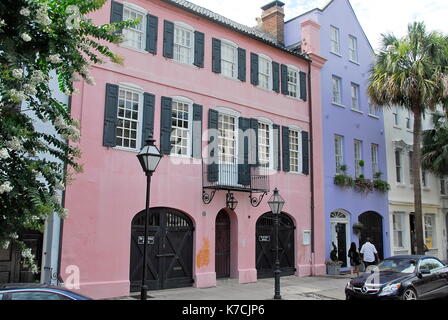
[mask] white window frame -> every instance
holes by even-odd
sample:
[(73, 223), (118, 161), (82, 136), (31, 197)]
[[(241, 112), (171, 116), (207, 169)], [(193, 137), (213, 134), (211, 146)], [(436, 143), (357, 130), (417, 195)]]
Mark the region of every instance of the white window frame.
[(355, 178), (357, 178), (363, 175), (363, 169), (360, 165), (359, 163), (362, 159), (363, 161), (363, 151), (362, 153), (363, 144), (362, 140), (354, 139), (354, 152), (355, 172)]
[(132, 19), (131, 17), (127, 18), (124, 17), (124, 14), (125, 10), (129, 10), (134, 12), (143, 16), (141, 22), (142, 26), (142, 30), (138, 30), (133, 27), (131, 27), (123, 29), (123, 35), (125, 39), (126, 37), (126, 33), (128, 29), (133, 32), (137, 32), (142, 34), (141, 44), (141, 48), (138, 48), (134, 46), (129, 44), (125, 41), (119, 45), (126, 48), (135, 50), (137, 51), (146, 53), (145, 49), (146, 47), (146, 16), (148, 12), (147, 10), (139, 6), (132, 3), (124, 2), (123, 3), (123, 19), (125, 20)]
[[(187, 154), (185, 155), (180, 154), (172, 153), (174, 146), (172, 143), (171, 147), (170, 156), (174, 157), (187, 158), (191, 158), (192, 156), (192, 142), (193, 112), (193, 101), (190, 99), (185, 97), (179, 96), (174, 96), (173, 95), (172, 100), (173, 105), (175, 102), (187, 104), (188, 106), (188, 121), (187, 142)], [(173, 127), (172, 125), (172, 130), (170, 134), (170, 142), (171, 140), (171, 136), (173, 132)]]
[[(271, 169), (269, 170), (274, 170), (274, 139), (273, 134), (274, 136), (273, 127), (273, 122), (268, 119), (262, 118), (257, 118), (259, 125), (262, 124), (268, 126), (269, 140), (269, 146), (268, 144), (269, 150), (269, 165), (267, 168)], [(258, 155), (261, 164), (261, 150), (260, 145), (261, 147), (260, 132), (260, 126), (258, 129), (259, 148)]]
[[(258, 70), (259, 76), (259, 82), (258, 87), (262, 89), (269, 90), (269, 91), (272, 90), (273, 83), (272, 63), (272, 59), (269, 57), (263, 54), (258, 54), (259, 64)], [(267, 61), (269, 76), (268, 74), (268, 79), (267, 88), (261, 85), (260, 76), (261, 75), (265, 75), (265, 74), (261, 72), (261, 59), (265, 60)]]
[[(330, 26), (330, 52), (335, 54), (339, 56), (341, 55), (340, 36), (340, 29), (334, 26)], [(335, 34), (336, 38), (333, 37)]]
[[(182, 64), (189, 65), (193, 65), (194, 61), (195, 40), (194, 35), (195, 29), (191, 26), (183, 22), (176, 21), (175, 23), (174, 21), (174, 31), (173, 52), (173, 61), (175, 61)], [(190, 47), (187, 47), (183, 44), (176, 43), (176, 33), (180, 31), (179, 30), (185, 31), (190, 33), (190, 37), (191, 45)], [(176, 47), (179, 47), (188, 48), (189, 52), (189, 60), (188, 62), (182, 61), (176, 58)]]
[[(358, 44), (357, 39), (355, 36), (349, 35), (349, 61), (353, 62), (357, 64), (358, 64), (359, 60), (358, 49)], [(354, 45), (354, 47), (351, 46)], [(354, 54), (354, 59), (353, 57)]]
[(426, 170), (421, 169), (422, 179), (422, 187), (426, 189), (429, 189), (428, 182), (428, 175)]
[[(287, 65), (287, 72), (288, 92), (287, 96), (292, 97), (290, 98), (300, 99), (300, 70), (296, 67), (291, 65)], [(294, 83), (290, 81), (289, 73), (291, 72), (295, 72), (296, 74), (295, 92), (295, 96), (291, 94), (290, 87), (294, 87)]]
[(372, 143), (371, 146), (371, 152), (372, 170), (372, 177), (375, 178), (375, 175), (380, 172), (379, 163), (379, 145), (374, 143)]
[[(221, 52), (224, 52), (224, 46), (231, 47), (233, 50), (233, 61), (224, 60), (223, 55), (222, 53), (221, 55), (221, 70), (222, 70), (221, 74), (225, 77), (233, 79), (237, 79), (238, 77), (238, 45), (235, 43), (231, 41), (224, 39), (220, 39), (221, 41)], [(233, 71), (232, 75), (228, 75), (224, 73), (225, 69), (223, 65), (223, 61), (226, 61), (233, 64)]]
[(238, 152), (239, 144), (238, 145), (239, 137), (239, 119), (242, 115), (237, 111), (227, 108), (223, 107), (219, 107), (215, 109), (218, 111), (218, 142), (218, 163), (221, 163), (220, 156), (221, 153), (219, 147), (219, 115), (225, 115), (233, 117), (235, 120), (235, 128), (234, 132), (235, 144), (235, 151), (234, 155), (235, 159), (235, 164), (239, 163), (238, 162), (238, 158), (239, 154)]
[[(403, 175), (403, 149), (399, 148), (396, 148), (394, 151), (395, 172), (396, 179), (396, 183), (401, 185), (404, 184)], [(399, 156), (399, 158), (398, 159), (400, 163), (397, 163), (397, 151)], [(400, 181), (398, 181), (399, 176), (398, 178), (397, 171), (400, 175)]]
[[(300, 127), (296, 126), (289, 126), (289, 137), (290, 165), (290, 173), (302, 174), (303, 169), (302, 156), (302, 138), (301, 134), (302, 130)], [(292, 149), (291, 136), (291, 132), (296, 132), (297, 134), (297, 150)], [(297, 171), (292, 169), (293, 164), (292, 157), (292, 152), (297, 152)]]
[(399, 119), (400, 121), (399, 116), (399, 111), (398, 106), (395, 106), (394, 110), (392, 111), (393, 115), (394, 126), (399, 128), (400, 126)]
[(410, 185), (412, 185), (414, 184), (413, 175), (413, 171), (412, 160), (413, 152), (412, 150), (408, 152), (409, 169), (409, 179)]
[[(336, 174), (341, 174), (343, 173), (341, 169), (339, 168), (344, 165), (345, 165), (344, 160), (344, 136), (336, 134), (334, 135), (335, 156)], [(338, 154), (338, 147), (340, 150), (340, 154)]]
[[(404, 238), (405, 232), (405, 213), (403, 212), (394, 212), (393, 215), (393, 234), (394, 240), (393, 244), (395, 249), (404, 249), (405, 247), (405, 236)], [(398, 233), (401, 233), (401, 244), (399, 243), (398, 238)], [(400, 223), (395, 223), (398, 222)]]
[(378, 109), (375, 104), (373, 104), (369, 96), (368, 98), (369, 115), (370, 116), (375, 118), (379, 118), (378, 115)]
[[(142, 136), (141, 138), (143, 111), (143, 96), (144, 90), (140, 87), (136, 85), (129, 83), (118, 83), (119, 89), (118, 94), (122, 90), (129, 91), (127, 92), (135, 93), (139, 95), (139, 99), (138, 116), (137, 121), (136, 136), (136, 147), (134, 148), (117, 145), (113, 148), (116, 149), (126, 151), (130, 151), (139, 152), (141, 148)], [(120, 98), (118, 95), (117, 116), (117, 121), (119, 118), (118, 114), (119, 112), (119, 102)], [(115, 140), (118, 136), (118, 125), (115, 134)]]
[[(335, 75), (333, 75), (332, 78), (332, 103), (338, 105), (342, 105), (342, 78), (339, 77)], [(339, 99), (339, 101), (335, 101), (335, 93), (339, 94), (337, 96)], [(336, 81), (338, 92), (335, 92), (335, 81)]]
[(408, 111), (408, 113), (406, 119), (406, 129), (410, 131), (413, 131), (412, 119), (411, 115), (411, 111)]
[(443, 178), (440, 178), (440, 193), (442, 196), (446, 196), (447, 194), (447, 181), (445, 177), (441, 177)]
[(360, 86), (357, 84), (352, 82), (351, 85), (351, 109), (357, 111), (361, 111), (360, 100)]
[[(435, 249), (437, 248), (436, 243), (437, 239), (436, 226), (437, 226), (436, 215), (434, 214), (425, 214), (424, 217), (424, 236), (425, 244), (427, 245), (428, 249)], [(428, 246), (428, 245), (427, 239), (431, 238), (432, 240), (432, 246)], [(431, 237), (428, 236), (430, 235)]]

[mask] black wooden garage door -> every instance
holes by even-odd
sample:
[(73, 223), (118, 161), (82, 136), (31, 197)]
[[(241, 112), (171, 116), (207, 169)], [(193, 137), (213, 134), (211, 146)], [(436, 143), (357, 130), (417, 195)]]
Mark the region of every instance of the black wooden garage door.
[[(274, 216), (272, 213), (268, 213), (259, 218), (256, 227), (256, 259), (257, 277), (260, 279), (273, 277), (273, 273), (275, 262), (275, 245)], [(281, 214), (279, 218), (279, 258), (280, 262), (281, 276), (286, 276), (293, 275), (296, 271), (295, 266), (294, 243), (294, 235), (295, 227), (293, 221), (285, 214)]]
[[(191, 286), (193, 282), (192, 270), (193, 266), (193, 233), (194, 229), (191, 221), (187, 216), (180, 212), (169, 208), (156, 208), (150, 210), (148, 240), (146, 275), (147, 273), (147, 283), (149, 290), (156, 290)], [(130, 278), (131, 288), (131, 292), (139, 291), (141, 287), (143, 260), (145, 211), (142, 211), (134, 217), (132, 224), (131, 241)]]

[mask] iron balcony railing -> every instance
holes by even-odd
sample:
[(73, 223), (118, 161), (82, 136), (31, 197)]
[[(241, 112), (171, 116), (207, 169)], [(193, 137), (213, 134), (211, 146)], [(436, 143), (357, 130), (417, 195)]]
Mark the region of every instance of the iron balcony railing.
[(269, 182), (269, 168), (261, 166), (257, 166), (248, 164), (238, 164), (228, 163), (208, 164), (204, 159), (203, 164), (203, 189), (225, 190), (258, 193), (265, 193), (270, 191)]

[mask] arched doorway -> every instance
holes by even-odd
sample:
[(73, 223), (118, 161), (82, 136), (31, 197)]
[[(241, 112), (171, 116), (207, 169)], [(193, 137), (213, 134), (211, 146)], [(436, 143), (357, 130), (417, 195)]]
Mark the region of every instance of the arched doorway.
[[(331, 213), (330, 218), (330, 226), (331, 242), (336, 246), (338, 253), (338, 261), (341, 261), (344, 268), (348, 266), (347, 256), (350, 245), (350, 216), (348, 212), (344, 210), (336, 210)], [(334, 248), (331, 246), (331, 250)]]
[(230, 243), (230, 218), (228, 214), (225, 210), (221, 210), (218, 214), (216, 219), (215, 240), (215, 262), (216, 278), (230, 278), (230, 254), (231, 250)]
[(371, 237), (371, 241), (375, 246), (378, 252), (378, 254), (381, 260), (384, 259), (383, 242), (383, 217), (377, 213), (370, 211), (371, 212), (366, 212), (359, 216), (358, 220), (364, 227), (361, 233), (360, 239), (360, 243), (361, 247), (366, 241), (366, 237)]
[[(273, 277), (273, 273), (275, 262), (275, 239), (274, 222), (275, 216), (270, 211), (259, 218), (256, 225), (256, 259), (257, 277), (260, 279)], [(279, 258), (280, 262), (281, 276), (287, 276), (292, 275), (296, 272), (295, 263), (294, 235), (295, 227), (293, 221), (288, 215), (282, 213), (279, 217)]]
[[(193, 267), (193, 223), (184, 213), (170, 208), (151, 208), (149, 214), (148, 241), (146, 273), (147, 275), (147, 283), (149, 290), (156, 290), (172, 288), (187, 287), (193, 283), (192, 271)], [(144, 239), (145, 211), (142, 211), (135, 216), (132, 222), (131, 239), (130, 274), (131, 292), (140, 291), (142, 278)]]

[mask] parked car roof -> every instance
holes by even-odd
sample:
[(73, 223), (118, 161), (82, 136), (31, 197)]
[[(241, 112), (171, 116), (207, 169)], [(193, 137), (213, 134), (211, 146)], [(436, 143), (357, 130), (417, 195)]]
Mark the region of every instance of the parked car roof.
[(55, 291), (56, 292), (64, 293), (71, 296), (76, 296), (81, 298), (90, 299), (89, 297), (83, 295), (63, 287), (46, 284), (32, 283), (9, 283), (5, 284), (0, 284), (0, 291), (19, 290), (39, 290), (39, 289)]

